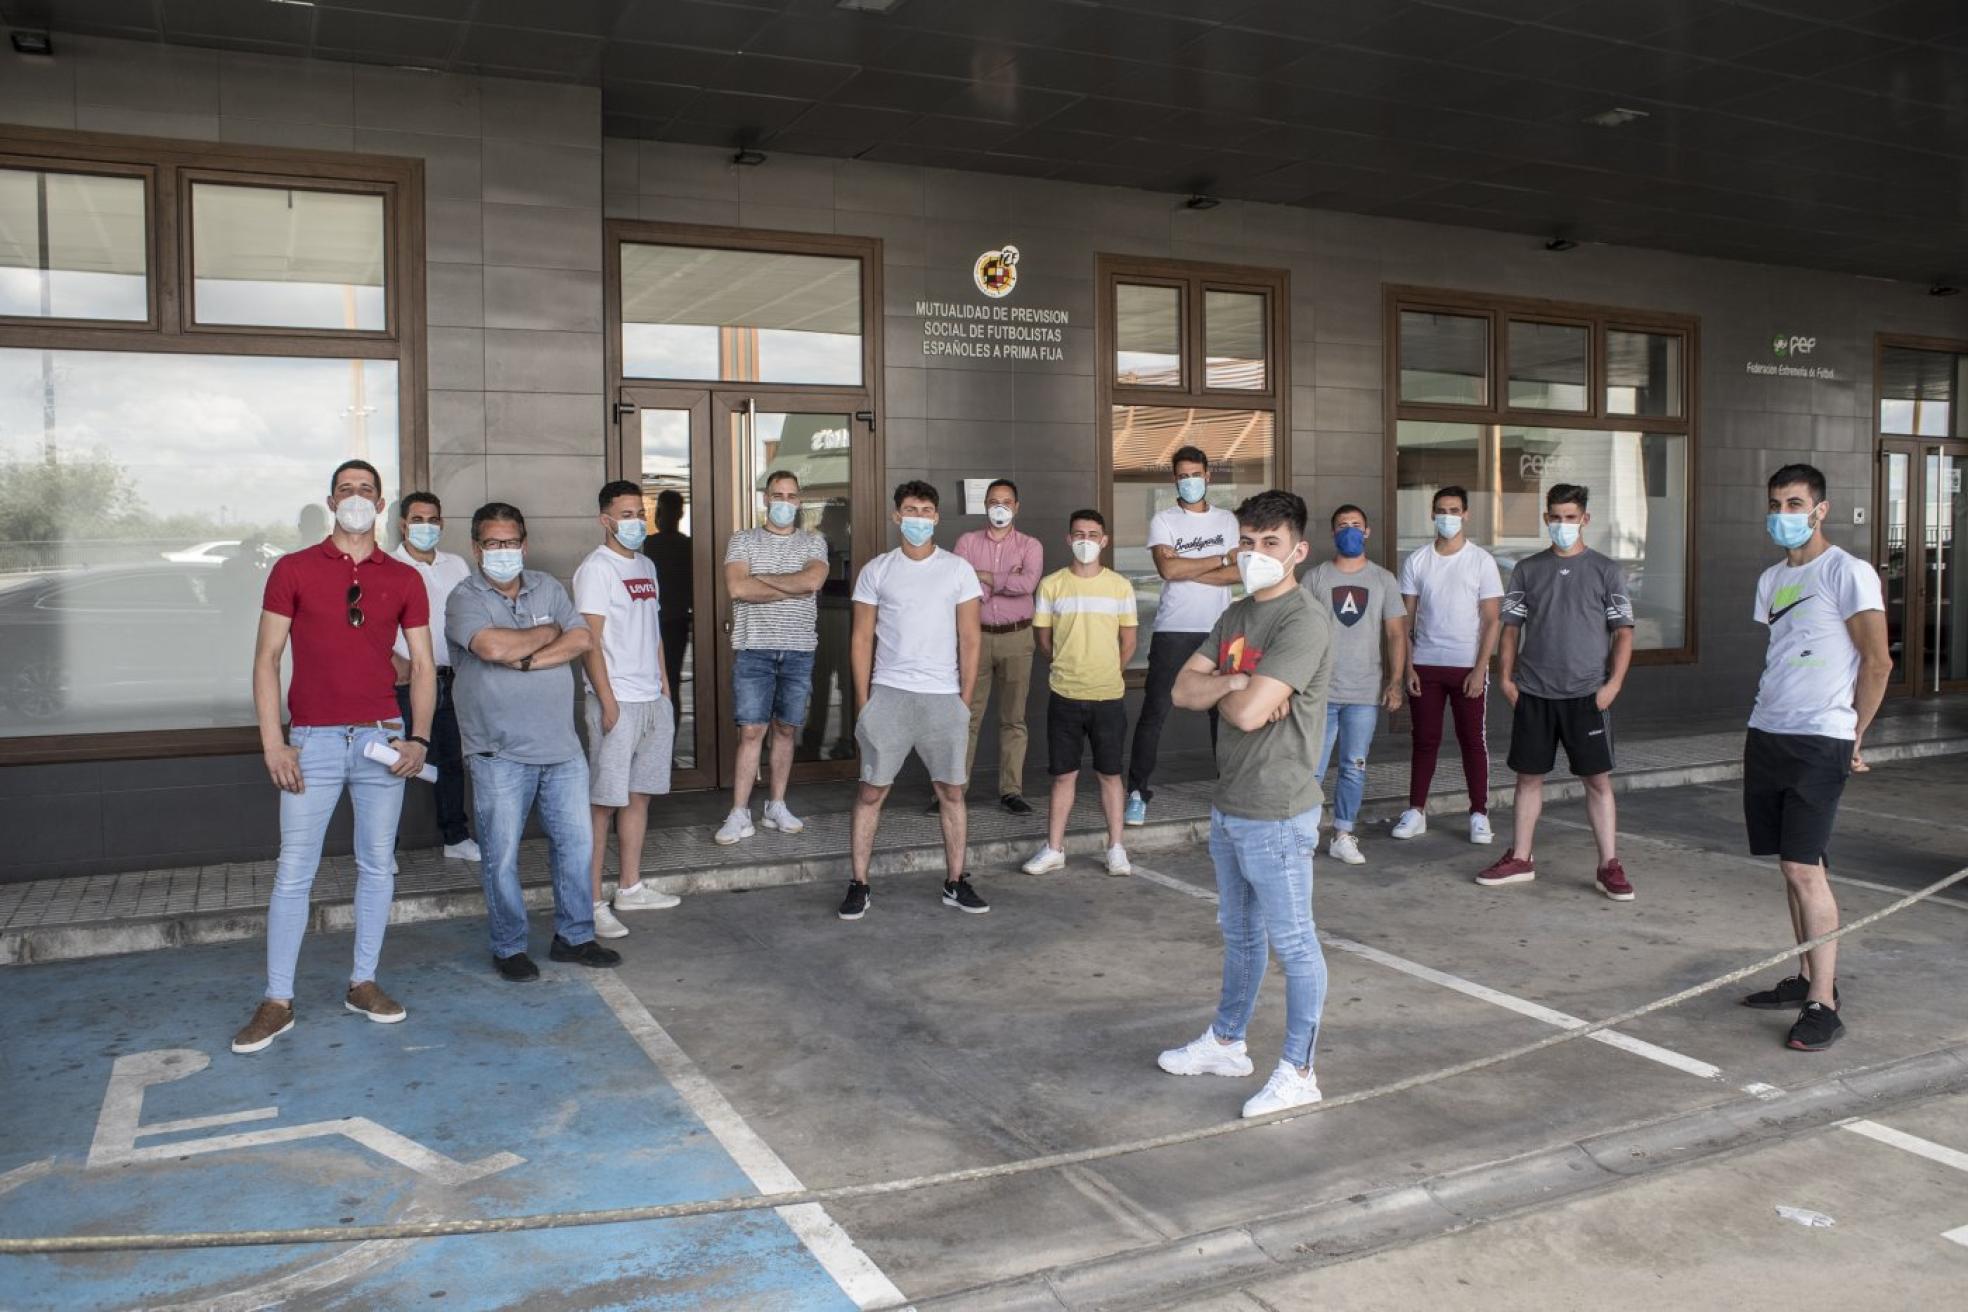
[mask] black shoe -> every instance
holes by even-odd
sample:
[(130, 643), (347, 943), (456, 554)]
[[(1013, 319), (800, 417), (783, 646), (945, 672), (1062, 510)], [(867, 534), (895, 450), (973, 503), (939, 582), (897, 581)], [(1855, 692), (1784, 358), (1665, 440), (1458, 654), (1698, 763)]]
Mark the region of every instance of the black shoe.
[(928, 815), (935, 815), (940, 813), (940, 798), (933, 796), (923, 810), (923, 814)]
[(871, 900), (868, 883), (850, 880), (849, 889), (838, 911), (839, 919), (850, 921), (857, 920), (864, 916)]
[(557, 962), (571, 962), (593, 968), (613, 967), (619, 965), (622, 959), (620, 953), (603, 947), (593, 939), (578, 945), (573, 945), (556, 935), (550, 947), (550, 959)]
[[(1807, 1001), (1811, 982), (1801, 976), (1791, 976), (1780, 981), (1774, 988), (1753, 993), (1741, 999), (1742, 1005), (1758, 1009), (1785, 1010), (1800, 1006)], [(1837, 988), (1834, 984), (1834, 1006), (1839, 998)]]
[(537, 967), (523, 951), (507, 956), (494, 956), (495, 967), (503, 978), (511, 982), (526, 982), (536, 980), (540, 973)]
[(946, 881), (943, 886), (942, 897), (944, 904), (971, 914), (981, 914), (990, 911), (989, 904), (978, 895), (970, 883), (968, 874), (964, 874), (954, 881)]
[(1844, 1029), (1836, 1008), (1810, 1001), (1805, 1006), (1789, 1033), (1785, 1046), (1800, 1051), (1820, 1051), (1829, 1047), (1842, 1036)]
[(1000, 799), (1003, 809), (1015, 815), (1025, 816), (1033, 814), (1033, 809), (1030, 805), (1022, 796), (1015, 794), (1004, 794)]

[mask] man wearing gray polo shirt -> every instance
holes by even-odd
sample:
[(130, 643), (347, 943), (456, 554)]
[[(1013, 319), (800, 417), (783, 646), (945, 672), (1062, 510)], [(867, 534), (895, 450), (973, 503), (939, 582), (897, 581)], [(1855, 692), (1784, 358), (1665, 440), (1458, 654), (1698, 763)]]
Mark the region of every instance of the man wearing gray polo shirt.
[(492, 954), (501, 977), (517, 983), (538, 978), (538, 969), (527, 956), (527, 917), (518, 875), (519, 850), (528, 816), (536, 807), (549, 843), (556, 911), (550, 959), (601, 968), (619, 964), (621, 955), (596, 943), (588, 873), (593, 837), (588, 805), (588, 766), (573, 721), (574, 687), (571, 667), (591, 646), (591, 633), (563, 586), (549, 574), (524, 568), (526, 527), (519, 509), (495, 501), (479, 508), (472, 518), (472, 546), (479, 569), (453, 589), (446, 604), (445, 627), (463, 747), (472, 777)]

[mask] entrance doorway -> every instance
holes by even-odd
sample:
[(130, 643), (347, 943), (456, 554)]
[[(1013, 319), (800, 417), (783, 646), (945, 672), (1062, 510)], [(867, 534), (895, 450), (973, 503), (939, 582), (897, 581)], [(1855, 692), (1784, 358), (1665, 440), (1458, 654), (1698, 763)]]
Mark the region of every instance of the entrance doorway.
[(1964, 494), (1964, 469), (1968, 469), (1968, 443), (1886, 439), (1881, 441), (1880, 506), (1876, 535), (1880, 548), (1877, 558), (1884, 585), (1890, 646), (1894, 662), (1891, 690), (1915, 696), (1968, 690), (1968, 564), (1961, 559), (1962, 546), (1968, 546), (1968, 494)]

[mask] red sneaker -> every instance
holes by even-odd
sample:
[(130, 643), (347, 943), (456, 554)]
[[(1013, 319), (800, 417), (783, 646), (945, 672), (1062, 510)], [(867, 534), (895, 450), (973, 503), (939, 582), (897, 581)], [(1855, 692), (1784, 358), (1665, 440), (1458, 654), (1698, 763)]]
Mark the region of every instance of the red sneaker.
[(1596, 882), (1599, 890), (1610, 899), (1617, 901), (1630, 901), (1635, 899), (1635, 892), (1627, 877), (1619, 860), (1615, 858), (1597, 871)]
[(1514, 850), (1506, 850), (1503, 856), (1476, 876), (1475, 883), (1487, 887), (1494, 887), (1531, 881), (1535, 879), (1535, 868), (1532, 861), (1515, 857)]

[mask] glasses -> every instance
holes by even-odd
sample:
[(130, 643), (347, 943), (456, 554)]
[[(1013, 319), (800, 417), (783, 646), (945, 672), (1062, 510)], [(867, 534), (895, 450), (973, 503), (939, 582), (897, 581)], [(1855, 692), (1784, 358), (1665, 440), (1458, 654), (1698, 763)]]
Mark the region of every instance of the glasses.
[(366, 620), (359, 604), (362, 596), (361, 585), (357, 583), (350, 586), (347, 593), (346, 600), (348, 611), (348, 621), (351, 627), (361, 628)]
[(478, 544), (482, 550), (511, 550), (524, 548), (524, 539), (504, 539), (502, 540), (481, 540)]

